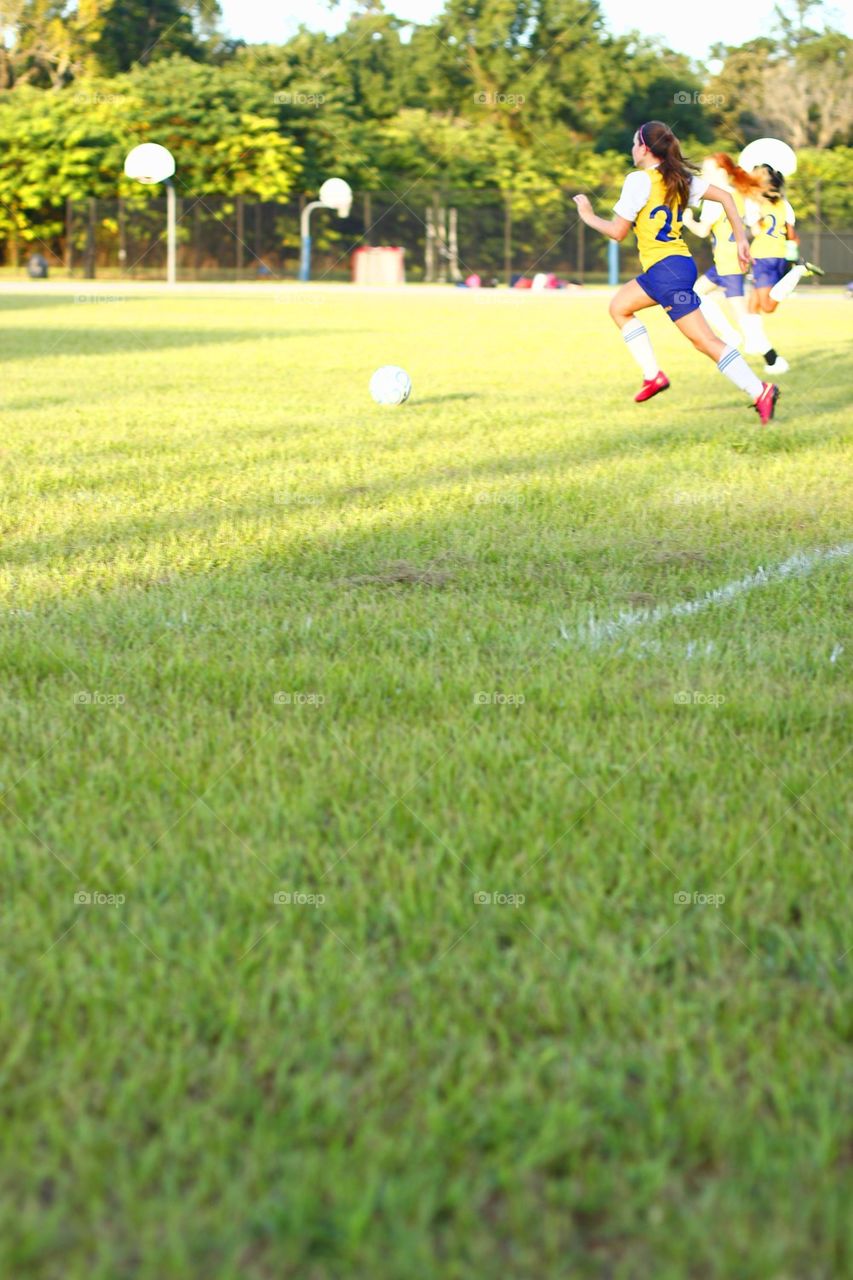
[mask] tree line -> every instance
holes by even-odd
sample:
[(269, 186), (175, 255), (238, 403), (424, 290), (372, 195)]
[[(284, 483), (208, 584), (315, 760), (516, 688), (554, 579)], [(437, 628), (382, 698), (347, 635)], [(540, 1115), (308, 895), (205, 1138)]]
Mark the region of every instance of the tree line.
[(749, 139), (769, 133), (786, 139), (802, 153), (798, 182), (800, 212), (813, 213), (815, 181), (820, 178), (821, 217), (838, 225), (853, 221), (853, 83), (850, 39), (826, 22), (821, 5), (802, 0), (777, 11), (773, 30), (756, 41), (713, 49), (713, 72), (640, 33), (611, 34), (596, 0), (446, 0), (444, 10), (429, 24), (404, 23), (375, 0), (364, 0), (338, 36), (302, 29), (283, 45), (248, 45), (221, 36), (217, 0), (0, 0), (0, 237), (22, 241), (60, 237), (66, 200), (122, 194), (131, 202), (148, 198), (120, 178), (124, 154), (139, 141), (156, 140), (175, 152), (180, 182), (187, 192), (276, 201), (315, 191), (326, 176), (337, 173), (360, 191), (406, 194), (409, 202), (452, 190), (455, 202), (498, 197), (521, 216), (554, 206), (569, 188), (606, 189), (620, 180), (636, 123), (655, 117), (671, 123), (697, 158), (714, 148), (737, 152)]

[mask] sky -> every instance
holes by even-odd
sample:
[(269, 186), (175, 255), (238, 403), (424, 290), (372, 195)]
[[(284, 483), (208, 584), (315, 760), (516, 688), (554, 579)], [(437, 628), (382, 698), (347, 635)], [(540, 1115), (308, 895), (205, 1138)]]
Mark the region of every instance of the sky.
[[(699, 61), (707, 60), (710, 46), (719, 41), (737, 45), (768, 31), (774, 6), (773, 0), (716, 0), (709, 5), (681, 3), (645, 5), (634, 0), (602, 0), (602, 7), (610, 30), (617, 35), (636, 28), (648, 36), (663, 35), (670, 47)], [(352, 6), (345, 0), (333, 11), (321, 0), (220, 0), (227, 34), (251, 42), (284, 42), (302, 23), (312, 29), (333, 32), (341, 29)], [(424, 23), (443, 8), (442, 0), (386, 0), (385, 8), (403, 18)], [(830, 15), (835, 26), (850, 30), (851, 20), (844, 21), (842, 10), (831, 5)]]

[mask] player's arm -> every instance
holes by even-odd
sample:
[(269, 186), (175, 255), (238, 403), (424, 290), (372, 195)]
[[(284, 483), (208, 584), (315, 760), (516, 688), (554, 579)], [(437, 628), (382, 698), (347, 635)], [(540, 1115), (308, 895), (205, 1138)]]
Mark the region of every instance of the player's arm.
[(693, 234), (700, 238), (706, 238), (710, 235), (711, 229), (711, 224), (695, 218), (691, 209), (687, 208), (682, 219), (683, 225), (687, 227)]
[(800, 238), (795, 228), (796, 216), (793, 208), (789, 201), (785, 200), (785, 232), (787, 244), (787, 252), (786, 256), (793, 259), (794, 246), (799, 247), (800, 242)]
[(682, 220), (684, 226), (688, 228), (693, 234), (700, 238), (706, 238), (710, 235), (711, 228), (710, 224), (704, 223), (700, 220), (695, 219), (692, 211), (688, 208), (685, 212)]
[(737, 247), (739, 263), (745, 272), (749, 267), (751, 260), (748, 237), (743, 223), (732, 196), (730, 192), (710, 184), (705, 193), (706, 198), (720, 203), (723, 207), (731, 225)]
[(586, 225), (615, 241), (621, 242), (631, 229), (633, 223), (616, 214), (612, 219), (606, 219), (596, 215), (588, 198), (585, 194), (577, 194), (573, 198), (578, 210), (579, 216)]

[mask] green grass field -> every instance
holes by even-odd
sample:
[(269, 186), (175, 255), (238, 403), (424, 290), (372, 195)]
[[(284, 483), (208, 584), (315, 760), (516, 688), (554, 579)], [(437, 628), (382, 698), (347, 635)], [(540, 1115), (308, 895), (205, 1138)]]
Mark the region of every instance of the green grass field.
[[(1, 1273), (44, 1280), (575, 1280), (831, 1280), (851, 1273), (850, 982), (849, 674), (850, 472), (844, 425), (852, 388), (850, 303), (830, 292), (794, 298), (768, 325), (791, 365), (773, 427), (656, 313), (648, 320), (673, 390), (637, 407), (638, 373), (606, 316), (607, 293), (572, 298), (460, 294), (144, 297), (94, 304), (36, 291), (0, 297), (3, 360), (2, 785), (3, 903)], [(366, 395), (371, 370), (392, 361), (410, 369), (416, 389), (408, 406), (382, 411)]]

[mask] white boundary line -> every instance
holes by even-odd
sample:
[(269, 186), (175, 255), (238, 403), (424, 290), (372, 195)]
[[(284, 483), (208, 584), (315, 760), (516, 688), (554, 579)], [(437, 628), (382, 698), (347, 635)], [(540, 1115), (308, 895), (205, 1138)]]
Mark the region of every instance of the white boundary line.
[(694, 600), (648, 609), (622, 611), (614, 619), (598, 620), (592, 614), (587, 622), (572, 633), (561, 622), (560, 633), (563, 640), (596, 648), (607, 641), (619, 638), (626, 632), (638, 627), (655, 624), (669, 618), (689, 616), (718, 605), (726, 604), (741, 594), (794, 577), (804, 577), (824, 563), (844, 559), (853, 554), (853, 543), (847, 542), (825, 549), (796, 553), (777, 566), (766, 569), (759, 567), (755, 572), (711, 590)]

